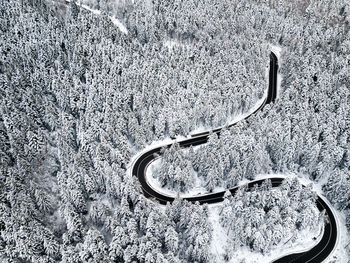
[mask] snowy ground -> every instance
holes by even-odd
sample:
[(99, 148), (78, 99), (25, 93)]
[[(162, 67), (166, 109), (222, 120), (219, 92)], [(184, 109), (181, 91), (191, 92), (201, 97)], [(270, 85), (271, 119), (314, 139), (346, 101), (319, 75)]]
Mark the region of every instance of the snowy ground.
[[(317, 194), (319, 196), (324, 200), (331, 209), (335, 217), (337, 224), (338, 232), (336, 245), (333, 251), (323, 263), (335, 263), (333, 262), (342, 263), (348, 263), (349, 261), (348, 254), (345, 247), (349, 245), (350, 239), (345, 223), (345, 217), (344, 213), (338, 210), (332, 205), (329, 202), (325, 196), (321, 186), (326, 182), (320, 181), (316, 183), (310, 180), (307, 175), (301, 174), (261, 174), (256, 177), (256, 180), (267, 178), (278, 177), (297, 177), (300, 182), (304, 185), (312, 184), (313, 189)], [(243, 185), (247, 182), (242, 182)]]
[(185, 48), (189, 47), (189, 45), (182, 43), (179, 42), (179, 41), (172, 39), (171, 40), (167, 40), (163, 42), (163, 45), (167, 47), (170, 50), (172, 50), (174, 46), (182, 46), (180, 47)]
[[(256, 177), (256, 180), (275, 177), (297, 177), (300, 182), (305, 185), (312, 184), (314, 190), (331, 208), (336, 219), (338, 230), (338, 234), (336, 246), (333, 252), (332, 252), (324, 263), (345, 263), (349, 262), (348, 255), (346, 251), (346, 246), (349, 245), (350, 238), (345, 225), (345, 217), (344, 213), (339, 211), (329, 203), (322, 190), (322, 182), (315, 183), (310, 180), (307, 175), (297, 174), (261, 174)], [(319, 226), (317, 231), (307, 231), (301, 232), (297, 242), (296, 243), (283, 245), (272, 250), (270, 254), (264, 256), (259, 253), (253, 253), (247, 248), (242, 248), (237, 251), (236, 255), (231, 262), (240, 262), (241, 259), (246, 259), (245, 263), (259, 263), (270, 262), (279, 258), (287, 254), (294, 253), (300, 251), (308, 250), (312, 247), (317, 244), (323, 233), (323, 226)], [(224, 247), (228, 239), (226, 232), (219, 223), (219, 213), (221, 208), (221, 204), (217, 204), (213, 205), (209, 205), (209, 219), (213, 226), (213, 238), (211, 246), (211, 251), (215, 259), (213, 262), (225, 262), (223, 258)], [(243, 185), (250, 181), (247, 180), (243, 180), (238, 184)], [(313, 241), (312, 237), (317, 237), (317, 239)]]
[(227, 244), (228, 238), (227, 234), (225, 230), (221, 225), (219, 221), (219, 214), (222, 207), (222, 206), (223, 205), (219, 204), (208, 205), (209, 211), (209, 217), (208, 215), (209, 221), (213, 227), (212, 239), (211, 244), (211, 252), (213, 256), (213, 260), (214, 258), (216, 263), (225, 262), (226, 262), (223, 256), (225, 252), (225, 245)]
[[(108, 17), (114, 25), (118, 27), (120, 31), (124, 33), (124, 34), (128, 34), (128, 30), (127, 29), (116, 17), (112, 16), (108, 16)], [(99, 10), (90, 8), (89, 6), (81, 3), (81, 1), (77, 1), (77, 5), (86, 10), (91, 12), (96, 15), (101, 15), (101, 11)], [(67, 2), (71, 2), (71, 0), (64, 0)]]
[[(265, 255), (257, 252), (253, 252), (247, 247), (240, 247), (235, 253), (230, 262), (234, 263), (242, 260), (246, 263), (267, 263), (289, 254), (308, 250), (317, 244), (322, 237), (324, 224), (321, 224), (313, 230), (304, 230), (299, 233), (296, 242), (289, 242), (290, 237), (286, 237), (285, 241)], [(213, 236), (211, 246), (211, 252), (213, 256), (212, 262), (220, 263), (225, 262), (224, 257), (226, 247), (230, 238), (227, 234), (227, 232), (220, 224), (219, 219), (219, 215), (221, 208), (221, 204), (215, 204), (213, 205), (209, 205), (209, 220), (213, 227)]]
[[(245, 258), (245, 263), (260, 262), (258, 263), (270, 262), (288, 254), (308, 250), (317, 244), (323, 233), (323, 229), (324, 225), (320, 225), (312, 231), (306, 230), (300, 233), (296, 242), (292, 244), (287, 242), (273, 249), (269, 254), (263, 255), (260, 253), (254, 253), (245, 247), (240, 248), (236, 253), (231, 262), (239, 262)], [(345, 215), (331, 206), (325, 197), (322, 188), (323, 182), (316, 183), (309, 180), (307, 175), (301, 175), (289, 174), (285, 175), (277, 174), (273, 175), (269, 174), (263, 174), (256, 177), (257, 180), (269, 177), (298, 177), (301, 183), (306, 185), (311, 183), (314, 189), (332, 209), (333, 213), (336, 218), (338, 229), (338, 238), (335, 250), (329, 256), (325, 262), (333, 263), (334, 262), (344, 263), (349, 262), (345, 246), (349, 245), (350, 239), (345, 224)], [(212, 262), (226, 262), (223, 257), (225, 250), (225, 245), (229, 239), (225, 230), (219, 223), (219, 213), (221, 208), (221, 204), (209, 205), (209, 220), (213, 226), (213, 237), (211, 245), (211, 252), (213, 256)], [(157, 180), (152, 176), (152, 172), (159, 167), (161, 160), (160, 158), (150, 164), (146, 172), (146, 179), (151, 187), (163, 194), (175, 197), (177, 196), (177, 192), (170, 189), (163, 188)], [(190, 134), (186, 137), (181, 136), (174, 140), (169, 138), (155, 142), (148, 146), (141, 152), (135, 155), (128, 166), (130, 174), (132, 165), (140, 155), (154, 148), (172, 143), (191, 137)], [(228, 119), (227, 125), (240, 121), (257, 109), (265, 99), (267, 91), (265, 91), (264, 97), (259, 100), (251, 110), (243, 114), (236, 114)], [(195, 181), (195, 187), (186, 193), (180, 193), (180, 197), (187, 197), (206, 193), (203, 184), (198, 177)], [(280, 47), (271, 45), (271, 50), (278, 56), (279, 65), (282, 65), (281, 54), (282, 51)], [(278, 73), (277, 86), (277, 97), (280, 97), (282, 76)], [(190, 133), (193, 134), (213, 129), (212, 127), (200, 127)], [(171, 48), (177, 44), (170, 41), (164, 44)], [(246, 184), (249, 180), (242, 180), (239, 185)], [(218, 188), (214, 192), (225, 190)]]
[[(299, 233), (298, 237), (296, 242), (286, 242), (289, 238), (286, 239), (284, 244), (274, 248), (270, 253), (263, 255), (260, 253), (252, 252), (246, 247), (239, 248), (230, 262), (239, 262), (245, 258), (245, 263), (259, 263), (270, 262), (288, 254), (300, 252), (308, 250), (317, 244), (323, 235), (323, 223), (312, 230), (305, 230)], [(211, 252), (213, 256), (213, 262), (227, 262), (224, 260), (225, 248), (229, 239), (227, 232), (219, 223), (219, 215), (222, 205), (220, 204), (209, 205), (209, 220), (213, 226), (213, 237), (211, 245)], [(344, 263), (348, 262), (345, 246), (349, 243), (349, 238), (345, 224), (345, 215), (333, 208), (333, 212), (336, 218), (339, 231), (338, 239), (336, 249), (331, 253), (326, 262), (332, 263), (335, 260), (340, 263)], [(161, 193), (169, 196), (176, 197), (178, 192), (165, 188), (161, 187), (158, 181), (152, 175), (153, 171), (159, 168), (161, 161), (160, 157), (150, 164), (146, 172), (146, 179), (152, 188)], [(307, 185), (311, 183), (315, 192), (320, 196), (332, 207), (324, 196), (321, 187), (321, 183), (316, 184), (307, 178), (307, 176), (292, 174), (261, 174), (256, 177), (256, 180), (275, 177), (297, 177), (302, 184)], [(201, 181), (197, 177), (196, 182), (196, 187), (185, 193), (180, 193), (180, 197), (188, 197), (206, 193)], [(251, 181), (244, 179), (238, 185), (244, 185)], [(214, 192), (226, 190), (218, 188)]]
[[(337, 221), (338, 233), (337, 243), (335, 249), (329, 256), (325, 263), (348, 263), (348, 255), (345, 247), (349, 245), (350, 239), (345, 224), (345, 215), (333, 207), (324, 196), (322, 189), (324, 182), (320, 181), (316, 183), (310, 180), (307, 175), (299, 174), (260, 174), (255, 178), (256, 180), (275, 177), (297, 177), (302, 184), (307, 185), (311, 183), (315, 192), (331, 207)], [(238, 250), (237, 255), (232, 262), (239, 262), (237, 258), (246, 258), (246, 263), (260, 262), (258, 263), (269, 262), (287, 254), (303, 250), (308, 250), (316, 244), (318, 240), (310, 240), (310, 236), (319, 238), (322, 234), (319, 227), (319, 232), (304, 231), (300, 235), (297, 242), (292, 245), (288, 244), (276, 248), (269, 254), (263, 256), (259, 253), (254, 253), (245, 248)], [(226, 243), (228, 238), (225, 231), (219, 223), (219, 213), (221, 204), (214, 205), (209, 205), (210, 211), (209, 219), (213, 226), (213, 237), (211, 247), (211, 251), (214, 257), (213, 262), (225, 262), (223, 258)], [(153, 162), (146, 171), (146, 179), (153, 188), (159, 192), (167, 195), (175, 197), (177, 192), (162, 188), (158, 181), (152, 177), (152, 171), (160, 165), (161, 159), (159, 158)], [(129, 171), (131, 170), (132, 164), (140, 155), (149, 150), (160, 146), (175, 142), (175, 140), (167, 139), (166, 140), (155, 142), (133, 157), (131, 162), (129, 165)], [(192, 196), (205, 193), (204, 187), (200, 187), (201, 183), (196, 182), (197, 187), (196, 187), (185, 193), (180, 193), (180, 196), (185, 197)], [(238, 185), (244, 185), (249, 181), (247, 180), (242, 180)], [(217, 189), (213, 192), (216, 192), (225, 189)], [(159, 205), (161, 209), (164, 206)]]

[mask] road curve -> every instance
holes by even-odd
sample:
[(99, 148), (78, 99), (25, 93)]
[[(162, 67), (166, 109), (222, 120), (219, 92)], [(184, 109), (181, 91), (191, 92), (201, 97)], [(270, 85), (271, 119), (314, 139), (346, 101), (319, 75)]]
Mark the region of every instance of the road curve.
[[(319, 243), (310, 250), (305, 252), (292, 254), (285, 256), (273, 261), (275, 263), (319, 263), (326, 259), (333, 250), (335, 246), (337, 238), (337, 226), (336, 221), (331, 209), (323, 199), (318, 196), (316, 201), (319, 211), (325, 210), (325, 214), (328, 219), (325, 225), (324, 233)], [(145, 196), (159, 202), (159, 203), (164, 205), (168, 202), (173, 202), (175, 198), (170, 196), (165, 195), (158, 192), (151, 187), (146, 180), (146, 170), (148, 166), (157, 156), (161, 155), (161, 148), (168, 148), (173, 144), (170, 144), (152, 149), (144, 153), (136, 159), (131, 168), (133, 176), (137, 176)], [(269, 104), (276, 99), (277, 81), (278, 61), (276, 55), (271, 51), (270, 58), (269, 83), (267, 95), (263, 102), (258, 109), (244, 119), (247, 119), (261, 109), (267, 104)], [(222, 128), (218, 128), (213, 130), (192, 135), (192, 138), (186, 139), (178, 142), (181, 148), (185, 148), (198, 145), (205, 144), (208, 140), (210, 132), (220, 135)], [(191, 202), (198, 202), (201, 204), (208, 204), (222, 202), (224, 199), (225, 190), (221, 192), (213, 193), (198, 196), (182, 198)], [(285, 178), (270, 178), (273, 187), (279, 186)], [(265, 180), (258, 180), (247, 184), (248, 189), (255, 185), (260, 185)], [(229, 190), (233, 196), (238, 189), (238, 187), (230, 188)], [(235, 126), (236, 122), (228, 126), (230, 127)]]

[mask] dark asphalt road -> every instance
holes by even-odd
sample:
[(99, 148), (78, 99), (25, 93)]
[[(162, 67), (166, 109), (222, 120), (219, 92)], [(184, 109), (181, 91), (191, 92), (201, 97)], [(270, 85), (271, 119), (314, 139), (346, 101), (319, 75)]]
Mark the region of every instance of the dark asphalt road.
[[(328, 255), (332, 252), (335, 246), (337, 238), (337, 227), (335, 218), (329, 206), (319, 197), (317, 199), (317, 206), (320, 211), (326, 210), (326, 214), (328, 217), (328, 221), (326, 222), (323, 236), (320, 242), (310, 250), (302, 253), (289, 254), (273, 262), (275, 263), (319, 263), (326, 259)], [(141, 155), (134, 163), (132, 170), (132, 174), (138, 178), (145, 196), (158, 202), (165, 205), (168, 202), (174, 201), (174, 198), (169, 196), (164, 195), (156, 191), (149, 186), (145, 178), (147, 166), (155, 159), (157, 155), (161, 155), (160, 151), (164, 147), (170, 147), (171, 144), (153, 149)], [(275, 101), (276, 96), (278, 63), (276, 55), (271, 52), (270, 59), (269, 84), (267, 97), (259, 108), (245, 119), (247, 119), (268, 104)], [(208, 204), (222, 202), (224, 198), (225, 191), (186, 198), (183, 199), (193, 202), (198, 202), (201, 204)], [(209, 131), (192, 135), (192, 138), (178, 142), (181, 148), (185, 148), (203, 144), (208, 141)], [(283, 180), (283, 178), (270, 178), (274, 187), (279, 186)], [(256, 184), (260, 185), (264, 180), (254, 181), (255, 182), (248, 183), (248, 188), (250, 188)], [(238, 186), (228, 190), (234, 195), (238, 188)], [(220, 135), (221, 129), (222, 128), (211, 131)], [(235, 125), (235, 123), (228, 126), (230, 127)]]

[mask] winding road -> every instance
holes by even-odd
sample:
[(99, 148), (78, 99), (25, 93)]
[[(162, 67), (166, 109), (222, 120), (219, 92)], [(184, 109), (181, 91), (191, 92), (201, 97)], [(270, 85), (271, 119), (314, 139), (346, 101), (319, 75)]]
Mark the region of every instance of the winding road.
[[(325, 214), (327, 217), (323, 235), (319, 243), (310, 250), (304, 252), (291, 254), (280, 258), (272, 262), (275, 263), (319, 263), (325, 260), (335, 247), (337, 239), (337, 223), (331, 209), (323, 199), (319, 195), (316, 201), (319, 211), (325, 210)], [(146, 170), (148, 166), (157, 156), (161, 155), (161, 149), (165, 147), (169, 147), (173, 144), (169, 144), (164, 146), (155, 148), (148, 151), (139, 156), (133, 163), (133, 166), (131, 167), (133, 176), (137, 176), (144, 194), (148, 198), (155, 200), (164, 205), (168, 202), (174, 201), (174, 197), (169, 196), (159, 193), (149, 185), (146, 179)], [(247, 119), (258, 111), (263, 109), (265, 105), (269, 104), (276, 99), (278, 62), (276, 55), (271, 51), (270, 58), (269, 85), (267, 95), (263, 102), (258, 109), (244, 119)], [(217, 133), (219, 136), (222, 128), (218, 128), (211, 131), (204, 132), (191, 135), (193, 137), (178, 142), (181, 148), (185, 148), (198, 145), (205, 144), (208, 140), (210, 132)], [(201, 204), (208, 204), (222, 202), (224, 199), (225, 190), (221, 192), (213, 193), (198, 196), (183, 198), (186, 200), (193, 202), (198, 202)], [(285, 178), (270, 178), (273, 187), (279, 186)], [(259, 185), (265, 180), (259, 180), (248, 183), (248, 188), (250, 188), (257, 184)], [(228, 190), (234, 195), (238, 189), (238, 186)], [(227, 126), (230, 127), (234, 126), (237, 122)]]

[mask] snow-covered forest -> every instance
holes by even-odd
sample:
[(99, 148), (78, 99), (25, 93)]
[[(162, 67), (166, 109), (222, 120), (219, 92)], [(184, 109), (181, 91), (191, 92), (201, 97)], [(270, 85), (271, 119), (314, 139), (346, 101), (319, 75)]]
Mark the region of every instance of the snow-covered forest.
[(273, 164), (268, 153), (265, 149), (265, 141), (260, 139), (254, 140), (255, 135), (252, 133), (235, 133), (236, 128), (232, 128), (233, 134), (226, 128), (221, 132), (220, 139), (216, 133), (210, 135), (208, 143), (195, 149), (191, 146), (188, 151), (183, 151), (176, 142), (168, 149), (164, 149), (164, 153), (162, 156), (160, 166), (155, 168), (153, 175), (161, 184), (175, 191), (185, 192), (191, 189), (195, 183), (193, 178), (198, 178), (200, 182), (200, 186), (208, 191), (212, 191), (218, 187), (225, 189), (231, 188), (235, 186), (243, 179), (254, 179), (257, 174), (264, 173), (273, 173)]
[[(89, 0), (81, 3), (101, 12), (97, 14), (80, 7), (80, 3), (55, 0), (0, 0), (0, 257), (2, 262), (217, 262), (217, 256), (211, 250), (213, 226), (210, 222), (208, 205), (193, 204), (180, 199), (164, 207), (144, 197), (137, 181), (127, 171), (131, 158), (154, 141), (185, 136), (198, 129), (223, 125), (240, 113), (248, 111), (263, 96), (267, 86), (270, 45), (279, 46), (281, 50), (280, 72), (282, 79), (278, 100), (250, 118), (223, 132), (219, 138), (211, 134), (209, 143), (183, 154), (176, 144), (165, 155), (158, 179), (179, 191), (191, 190), (191, 173), (202, 177), (208, 192), (218, 187), (231, 187), (246, 179), (252, 180), (259, 174), (293, 173), (309, 179), (319, 186), (332, 204), (345, 218), (343, 224), (350, 230), (350, 5), (347, 0), (247, 0), (131, 1)], [(231, 250), (243, 247), (265, 254), (287, 238), (290, 232), (309, 228), (312, 221), (322, 224), (323, 216), (315, 207), (315, 193), (308, 187), (303, 188), (296, 182), (287, 180), (280, 188), (270, 190), (268, 184), (249, 192), (242, 188), (237, 196), (226, 196), (220, 215), (220, 225), (231, 234), (224, 257), (234, 263)], [(128, 32), (123, 32), (110, 20), (111, 15), (124, 25)], [(334, 261), (348, 263), (348, 255), (335, 255)], [(267, 232), (272, 223), (283, 227), (283, 231)], [(346, 244), (338, 243), (344, 251), (350, 252), (349, 239)], [(234, 224), (240, 218), (245, 218), (245, 224)], [(274, 208), (264, 201), (274, 199)]]
[(221, 214), (221, 219), (223, 226), (228, 230), (228, 236), (232, 237), (229, 243), (228, 256), (241, 245), (251, 246), (253, 250), (265, 253), (269, 251), (275, 246), (281, 243), (283, 238), (285, 243), (289, 239), (297, 239), (296, 233), (307, 228), (315, 228), (323, 218), (315, 206), (315, 193), (309, 188), (302, 188), (301, 184), (295, 179), (293, 181), (288, 179), (284, 181), (280, 187), (272, 189), (272, 185), (269, 181), (253, 190), (247, 191), (243, 188), (237, 193), (233, 197), (229, 195), (224, 202)]

